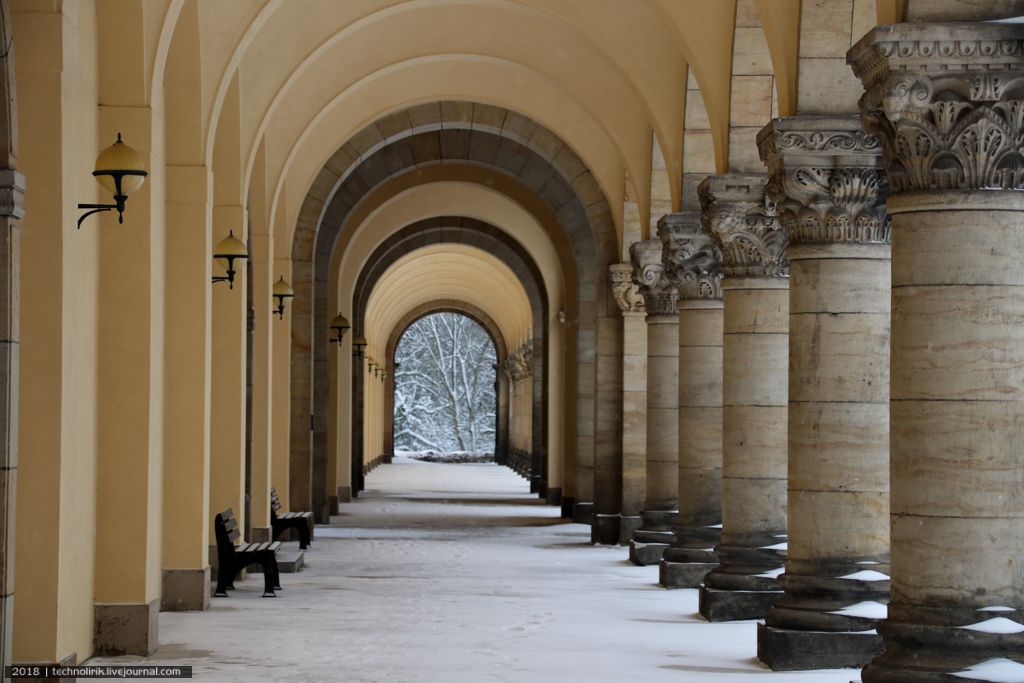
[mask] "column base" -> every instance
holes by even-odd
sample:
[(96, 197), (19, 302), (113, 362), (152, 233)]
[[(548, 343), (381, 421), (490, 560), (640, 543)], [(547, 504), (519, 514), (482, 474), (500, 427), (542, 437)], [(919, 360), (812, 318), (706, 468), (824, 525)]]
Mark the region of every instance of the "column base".
[(149, 656), (158, 648), (159, 610), (158, 599), (143, 604), (111, 604), (95, 603), (94, 608), (94, 654), (101, 656), (111, 656), (132, 655)]
[(162, 569), (162, 582), (161, 611), (203, 611), (208, 609), (210, 604), (210, 579), (211, 575), (210, 566), (199, 569)]
[(337, 515), (339, 511), (339, 501), (337, 496), (329, 495), (327, 503), (328, 511), (328, 515), (331, 516)]
[(267, 542), (271, 541), (271, 529), (268, 527), (252, 527), (251, 532), (251, 542), (257, 543), (262, 542)]
[(884, 647), (882, 637), (874, 632), (829, 632), (799, 631), (758, 624), (757, 658), (775, 671), (845, 668), (860, 668), (882, 653)]
[(701, 585), (699, 595), (699, 612), (707, 620), (711, 622), (746, 620), (763, 618), (767, 611), (784, 596), (782, 591), (728, 590), (716, 589)]
[(670, 547), (668, 543), (646, 543), (638, 541), (635, 538), (629, 542), (629, 561), (638, 566), (647, 566), (654, 565), (659, 563), (666, 549)]
[(541, 479), (539, 475), (530, 475), (529, 479), (530, 483), (530, 493), (541, 493)]
[(315, 503), (312, 506), (314, 514), (314, 522), (318, 524), (328, 524), (330, 521), (330, 510), (327, 502)]
[(339, 486), (337, 489), (337, 499), (338, 503), (348, 503), (352, 501), (352, 490), (350, 486)]
[[(73, 653), (56, 662), (14, 662), (12, 666), (19, 667), (55, 667), (74, 666), (78, 664), (77, 653)], [(28, 683), (76, 683), (77, 678), (71, 677), (26, 677), (17, 679), (19, 683), (23, 682)]]
[(588, 525), (592, 523), (593, 515), (593, 502), (576, 502), (573, 509), (573, 514), (572, 518), (575, 523), (588, 524)]
[(642, 518), (638, 516), (621, 515), (620, 520), (620, 530), (618, 544), (624, 546), (629, 545), (634, 533), (642, 526)]
[[(980, 682), (996, 680), (1024, 681), (1024, 633), (988, 633), (957, 626), (1001, 617), (1017, 623), (1024, 623), (1024, 609), (1005, 612), (981, 612), (973, 608), (890, 607), (889, 619), (879, 624), (878, 629), (884, 640), (886, 651), (863, 669), (862, 678), (863, 683), (915, 683)], [(1010, 660), (1001, 664), (1006, 676), (997, 678), (978, 670), (979, 665), (992, 660)], [(908, 617), (918, 618), (932, 623), (911, 623), (893, 620)]]
[(549, 505), (554, 506), (560, 506), (562, 502), (562, 491), (561, 487), (548, 487), (546, 490), (545, 502)]
[(563, 519), (574, 519), (575, 499), (570, 496), (563, 496), (561, 502), (561, 510), (560, 517)]
[(621, 516), (617, 514), (603, 514), (599, 513), (594, 515), (594, 522), (591, 528), (591, 543), (595, 544), (610, 545), (617, 545), (619, 537)]
[[(681, 562), (670, 561), (663, 556), (659, 564), (659, 582), (665, 589), (675, 589), (698, 588), (702, 583), (705, 576), (711, 571), (717, 567), (717, 563)], [(666, 556), (671, 550), (670, 547), (666, 552)]]

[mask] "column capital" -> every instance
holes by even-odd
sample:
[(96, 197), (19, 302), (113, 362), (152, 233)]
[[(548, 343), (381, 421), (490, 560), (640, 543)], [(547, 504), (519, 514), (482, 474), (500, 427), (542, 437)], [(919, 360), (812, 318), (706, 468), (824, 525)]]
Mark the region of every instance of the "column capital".
[(890, 185), (894, 192), (931, 190), (1024, 189), (1024, 100), (1024, 25), (980, 23), (904, 24), (876, 27), (849, 50), (846, 58), (866, 90), (859, 103), (865, 128), (880, 138)]
[(729, 277), (789, 277), (789, 264), (785, 257), (787, 241), (784, 229), (778, 219), (777, 208), (765, 195), (767, 175), (726, 174), (708, 176), (697, 188), (702, 207), (702, 227), (704, 232), (714, 240), (722, 255), (724, 274)]
[(25, 180), (23, 175), (15, 169), (5, 168), (0, 170), (0, 216), (10, 217), (16, 219), (21, 219), (25, 213), (24, 195), (25, 187)]
[(663, 247), (661, 239), (650, 239), (633, 243), (630, 247), (631, 260), (633, 265), (633, 280), (639, 286), (639, 290), (644, 299), (644, 304), (648, 317), (654, 316), (677, 315), (678, 290), (669, 278), (665, 277), (663, 258)]
[(759, 153), (770, 174), (766, 191), (768, 198), (778, 206), (780, 219), (790, 244), (831, 242), (876, 243), (887, 244), (891, 242), (891, 223), (885, 207), (888, 185), (881, 169), (881, 144), (877, 137), (862, 130), (859, 116), (797, 116), (773, 119), (757, 135)]
[(530, 340), (511, 353), (505, 362), (505, 370), (510, 379), (514, 383), (532, 376), (532, 371), (533, 340)]
[(644, 299), (639, 290), (639, 286), (632, 280), (633, 266), (629, 263), (618, 263), (609, 265), (610, 284), (613, 297), (622, 313), (641, 313), (645, 311)]
[(664, 215), (657, 223), (658, 234), (663, 244), (662, 258), (664, 267), (664, 275), (675, 284), (680, 299), (720, 299), (722, 295), (721, 281), (723, 276), (720, 251), (712, 238), (703, 232), (701, 225), (701, 213), (697, 211), (686, 211)]

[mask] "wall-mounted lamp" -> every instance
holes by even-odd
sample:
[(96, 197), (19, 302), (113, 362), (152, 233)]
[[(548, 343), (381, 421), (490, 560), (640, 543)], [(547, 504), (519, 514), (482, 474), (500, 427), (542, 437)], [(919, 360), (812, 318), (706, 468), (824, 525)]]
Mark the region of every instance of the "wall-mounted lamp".
[(233, 230), (231, 230), (228, 237), (224, 238), (214, 249), (213, 258), (226, 269), (226, 276), (212, 276), (212, 282), (215, 283), (225, 281), (229, 282), (229, 288), (233, 290), (233, 283), (236, 272), (234, 269), (234, 261), (241, 259), (246, 259), (248, 256), (245, 244), (233, 236)]
[(272, 314), (276, 312), (283, 321), (286, 300), (294, 297), (294, 291), (290, 284), (283, 279), (282, 275), (277, 282), (273, 285), (272, 293), (276, 303), (276, 308), (272, 309)]
[(341, 344), (345, 332), (350, 329), (349, 321), (343, 315), (339, 314), (330, 323), (329, 328), (334, 336), (328, 339), (330, 343), (334, 343)]
[(78, 204), (78, 209), (89, 209), (78, 218), (77, 225), (79, 229), (84, 219), (95, 213), (116, 210), (118, 214), (118, 222), (123, 224), (123, 213), (127, 197), (143, 185), (148, 174), (145, 170), (142, 158), (137, 151), (123, 143), (119, 132), (116, 142), (102, 151), (96, 161), (93, 175), (102, 187), (113, 194), (114, 204)]
[(566, 314), (564, 310), (559, 310), (557, 316), (558, 322), (563, 325), (566, 324)]
[(353, 356), (361, 358), (365, 349), (367, 345), (367, 340), (363, 336), (358, 336), (353, 339), (352, 344)]
[(368, 358), (368, 363), (367, 367), (368, 373), (372, 373), (376, 376), (376, 371), (377, 365), (373, 358)]

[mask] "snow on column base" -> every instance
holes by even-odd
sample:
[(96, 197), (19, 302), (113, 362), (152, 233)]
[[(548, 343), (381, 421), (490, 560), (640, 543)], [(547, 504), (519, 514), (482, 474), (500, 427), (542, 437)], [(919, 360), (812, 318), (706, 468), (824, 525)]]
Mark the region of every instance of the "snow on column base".
[(659, 563), (665, 551), (671, 545), (668, 543), (647, 543), (639, 541), (634, 538), (629, 545), (629, 560), (634, 564), (640, 566), (645, 566), (654, 565)]
[(763, 618), (766, 612), (785, 594), (781, 591), (743, 590), (721, 590), (702, 585), (699, 594), (699, 612), (707, 620), (711, 622), (731, 621)]
[(900, 609), (890, 604), (889, 619), (879, 624), (878, 629), (885, 641), (885, 652), (866, 666), (862, 674), (863, 683), (933, 683), (955, 681), (1024, 681), (1024, 610), (1012, 609), (995, 613), (973, 608), (917, 608), (917, 612), (929, 612), (918, 616), (938, 623), (926, 624), (895, 621), (915, 611), (914, 607)]
[(668, 560), (663, 557), (659, 564), (659, 582), (664, 588), (669, 589), (698, 588), (707, 574), (717, 566), (717, 562), (677, 562)]
[(573, 520), (575, 523), (588, 524), (588, 525), (592, 523), (593, 511), (593, 502), (575, 502), (573, 509)]
[(758, 659), (776, 671), (824, 669), (861, 667), (882, 653), (884, 647), (881, 636), (874, 631), (849, 632), (799, 631), (758, 624), (758, 636), (757, 653)]
[(594, 520), (591, 529), (591, 543), (605, 545), (618, 545), (621, 516), (618, 514), (606, 514), (598, 513), (594, 515)]

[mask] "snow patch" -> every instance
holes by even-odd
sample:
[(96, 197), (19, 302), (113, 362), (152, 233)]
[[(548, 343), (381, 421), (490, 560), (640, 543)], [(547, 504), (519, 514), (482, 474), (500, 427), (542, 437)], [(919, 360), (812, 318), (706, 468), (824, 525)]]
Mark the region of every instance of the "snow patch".
[(783, 542), (777, 544), (765, 546), (760, 547), (760, 549), (771, 550), (788, 550), (788, 542)]
[(867, 581), (872, 582), (889, 580), (890, 576), (874, 570), (862, 570), (854, 573), (839, 577), (841, 579)]
[(996, 683), (1024, 683), (1024, 664), (1004, 658), (994, 658), (972, 666), (962, 671), (951, 674), (962, 678), (968, 678)]
[(781, 575), (785, 571), (784, 567), (776, 569), (771, 570), (761, 573), (753, 575), (759, 577), (774, 579)]
[(863, 601), (829, 613), (859, 618), (878, 619), (885, 619), (887, 616), (887, 605), (882, 604), (875, 601)]
[(989, 607), (980, 608), (976, 611), (983, 612), (1014, 612), (1017, 610), (1011, 607), (1005, 606), (987, 606)]
[(963, 629), (992, 634), (1015, 634), (1024, 632), (1024, 625), (1013, 621), (1004, 617), (997, 617), (966, 626), (956, 627)]

